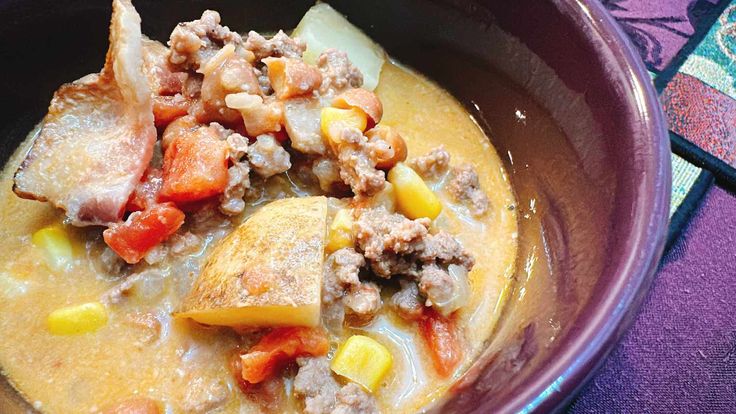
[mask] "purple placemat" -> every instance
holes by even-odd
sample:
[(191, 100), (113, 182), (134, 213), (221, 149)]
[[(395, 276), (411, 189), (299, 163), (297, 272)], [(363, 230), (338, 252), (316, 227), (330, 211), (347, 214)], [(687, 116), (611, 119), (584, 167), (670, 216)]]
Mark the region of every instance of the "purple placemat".
[(636, 321), (593, 379), (570, 408), (571, 413), (736, 413), (736, 197), (716, 186), (707, 194), (701, 207), (678, 242), (665, 257), (651, 290)]

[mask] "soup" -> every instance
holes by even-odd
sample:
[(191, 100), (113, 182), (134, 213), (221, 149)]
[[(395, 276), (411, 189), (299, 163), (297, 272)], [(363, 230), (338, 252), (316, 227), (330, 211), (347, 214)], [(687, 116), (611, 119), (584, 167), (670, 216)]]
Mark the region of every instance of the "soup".
[(45, 412), (351, 412), (415, 412), (441, 399), (490, 341), (513, 282), (518, 255), (517, 205), (506, 172), (488, 138), (459, 103), (434, 83), (394, 61), (325, 4), (312, 8), (295, 32), (306, 45), (280, 32), (268, 39), (254, 32), (241, 36), (221, 25), (217, 14), (207, 10), (201, 19), (175, 27), (169, 46), (134, 36), (140, 25), (130, 2), (115, 1), (109, 58), (101, 72), (60, 88), (47, 116), (6, 165), (2, 176), (0, 230), (7, 246), (0, 254), (0, 326), (6, 334), (0, 349), (0, 364), (15, 387), (39, 410)]

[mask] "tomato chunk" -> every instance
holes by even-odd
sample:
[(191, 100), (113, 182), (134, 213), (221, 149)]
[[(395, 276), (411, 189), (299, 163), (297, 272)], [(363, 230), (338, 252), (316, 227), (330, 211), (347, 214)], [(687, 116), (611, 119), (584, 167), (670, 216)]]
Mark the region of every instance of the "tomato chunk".
[(165, 150), (163, 165), (163, 184), (160, 194), (161, 201), (172, 201), (178, 203), (185, 203), (205, 199), (222, 193), (228, 184), (227, 143), (219, 138), (217, 130), (213, 127), (200, 126), (194, 129), (180, 129), (181, 133), (172, 138)]
[(149, 167), (144, 173), (143, 177), (134, 190), (126, 206), (126, 210), (131, 212), (144, 210), (150, 206), (152, 206), (156, 203), (162, 184), (162, 173), (161, 169)]
[(454, 320), (443, 316), (430, 308), (431, 309), (425, 309), (423, 317), (419, 320), (419, 328), (422, 335), (429, 350), (436, 371), (442, 376), (446, 377), (451, 374), (461, 361), (462, 355), (462, 348), (457, 335), (457, 331)]
[(153, 110), (155, 127), (164, 127), (174, 120), (187, 114), (191, 101), (185, 98), (181, 94), (170, 96), (155, 96), (153, 99)]
[(288, 328), (277, 328), (266, 335), (255, 345), (240, 357), (242, 368), (241, 374), (244, 381), (251, 384), (259, 383), (272, 377), (287, 363), (293, 361), (298, 357), (306, 355), (318, 356), (327, 354), (329, 348), (329, 344), (327, 332), (321, 328), (290, 327)]
[(172, 203), (166, 203), (153, 206), (146, 210), (132, 213), (125, 222), (112, 225), (103, 232), (103, 237), (108, 246), (129, 264), (138, 263), (151, 249), (174, 233), (184, 223), (185, 214)]

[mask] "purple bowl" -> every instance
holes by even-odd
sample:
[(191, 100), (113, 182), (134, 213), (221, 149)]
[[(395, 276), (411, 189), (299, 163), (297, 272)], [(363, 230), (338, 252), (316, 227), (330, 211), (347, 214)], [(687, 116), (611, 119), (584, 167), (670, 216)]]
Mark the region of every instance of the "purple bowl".
[[(422, 72), (453, 93), (487, 132), (505, 162), (522, 211), (532, 198), (545, 208), (539, 216), (545, 231), (544, 245), (555, 269), (552, 280), (520, 281), (518, 285), (536, 293), (539, 300), (510, 301), (486, 351), (447, 398), (433, 408), (442, 412), (544, 412), (562, 409), (602, 362), (632, 320), (646, 293), (663, 249), (667, 225), (670, 189), (670, 152), (667, 132), (656, 96), (641, 61), (618, 26), (597, 0), (380, 0), (372, 2), (334, 0), (329, 2), (389, 50), (390, 55)], [(0, 87), (7, 102), (15, 103), (0, 113), (0, 155), (5, 160), (45, 111), (52, 92), (62, 83), (99, 69), (106, 47), (110, 1), (11, 0), (0, 3), (1, 35), (5, 42)], [(143, 32), (164, 41), (177, 22), (196, 18), (204, 8), (218, 9), (232, 29), (266, 31), (294, 26), (312, 2), (308, 0), (222, 0), (218, 2), (138, 0), (134, 2), (143, 19)], [(0, 387), (0, 412), (26, 412), (30, 407), (6, 384)], [(528, 226), (520, 219), (520, 239), (524, 240)]]

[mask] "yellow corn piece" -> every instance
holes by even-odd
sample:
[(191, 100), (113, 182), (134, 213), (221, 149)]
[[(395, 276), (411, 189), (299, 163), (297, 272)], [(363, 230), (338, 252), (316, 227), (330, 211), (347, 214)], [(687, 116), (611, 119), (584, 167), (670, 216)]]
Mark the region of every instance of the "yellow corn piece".
[(339, 348), (331, 364), (331, 369), (336, 373), (350, 380), (359, 384), (371, 392), (375, 391), (381, 380), (390, 369), (393, 362), (393, 357), (386, 347), (370, 337), (359, 335), (353, 335), (343, 344)]
[(341, 141), (341, 134), (344, 129), (350, 127), (356, 128), (363, 132), (366, 128), (367, 124), (367, 116), (365, 112), (358, 108), (342, 109), (330, 107), (326, 107), (321, 109), (321, 130), (323, 135), (327, 140), (333, 150), (336, 151)]
[(47, 262), (50, 267), (55, 270), (62, 270), (66, 269), (71, 265), (73, 258), (72, 243), (66, 231), (62, 227), (52, 225), (41, 229), (35, 232), (32, 236), (32, 243), (45, 251)]
[(59, 335), (66, 335), (81, 334), (96, 331), (107, 323), (108, 318), (107, 311), (104, 305), (98, 302), (91, 302), (82, 304), (70, 306), (57, 309), (50, 313), (47, 319), (47, 327), (52, 334)]
[(353, 219), (349, 210), (347, 209), (340, 209), (337, 212), (329, 229), (328, 240), (325, 248), (328, 253), (331, 253), (340, 249), (354, 246), (354, 236), (352, 231)]
[(438, 216), (442, 209), (442, 205), (437, 197), (429, 188), (420, 176), (410, 167), (402, 163), (398, 163), (388, 173), (388, 181), (393, 185), (395, 193), (398, 210), (407, 217), (411, 219), (415, 219), (423, 217), (434, 219)]

